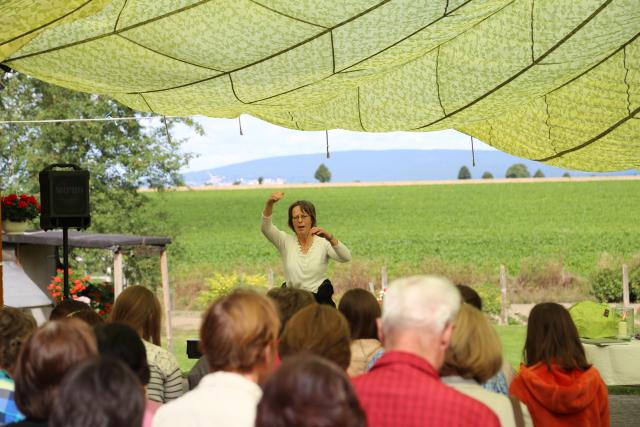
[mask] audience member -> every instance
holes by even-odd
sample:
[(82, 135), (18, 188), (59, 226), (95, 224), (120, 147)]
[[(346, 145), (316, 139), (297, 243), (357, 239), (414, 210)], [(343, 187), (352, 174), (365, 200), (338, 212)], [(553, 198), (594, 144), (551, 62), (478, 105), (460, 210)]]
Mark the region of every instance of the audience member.
[(433, 276), (415, 276), (394, 281), (385, 294), (381, 322), (381, 339), (386, 351), (369, 372), (353, 379), (354, 387), (367, 416), (369, 427), (410, 427), (467, 425), (500, 426), (497, 416), (483, 404), (443, 384), (437, 372), (442, 366), (454, 326), (454, 321), (460, 306), (460, 293), (447, 279)]
[[(514, 373), (512, 366), (506, 358), (503, 358), (501, 370), (483, 384), (484, 388), (490, 391), (506, 395), (508, 395), (508, 389), (510, 384), (513, 379)], [(461, 294), (463, 302), (467, 303), (481, 311), (482, 311), (482, 300), (478, 293), (472, 288), (463, 284), (458, 284), (457, 287)]]
[(610, 426), (610, 419), (607, 389), (597, 370), (588, 364), (576, 327), (572, 320), (568, 311), (561, 305), (554, 303), (540, 303), (533, 308), (528, 319), (527, 335), (523, 353), (524, 363), (511, 385), (510, 392), (524, 402), (528, 407), (535, 425), (544, 426)]
[[(315, 298), (311, 292), (300, 289), (294, 288), (279, 287), (270, 289), (266, 294), (275, 304), (277, 309), (281, 324), (279, 335), (281, 335), (288, 320), (298, 311), (308, 305), (315, 304)], [(188, 373), (188, 382), (190, 390), (196, 387), (199, 382), (205, 375), (209, 373), (209, 367), (205, 357), (201, 357)]]
[(351, 376), (355, 376), (366, 372), (368, 367), (374, 359), (378, 358), (383, 351), (382, 345), (378, 339), (378, 333), (377, 322), (381, 315), (381, 311), (379, 303), (371, 292), (363, 289), (351, 289), (344, 294), (341, 299), (339, 305), (339, 310), (345, 317), (349, 324), (351, 339), (351, 358), (347, 373)]
[(97, 357), (84, 362), (71, 370), (62, 382), (57, 400), (52, 410), (49, 425), (55, 427), (140, 427), (142, 422), (144, 410), (144, 393), (143, 388), (134, 374), (122, 361), (111, 357)]
[(75, 318), (81, 320), (85, 322), (90, 326), (94, 326), (99, 325), (105, 323), (103, 318), (99, 315), (92, 309), (90, 310), (84, 310), (76, 311), (72, 313), (67, 316), (69, 318)]
[(24, 342), (16, 367), (16, 380), (15, 399), (19, 409), (27, 418), (14, 426), (48, 426), (48, 420), (59, 390), (60, 385), (64, 377), (70, 369), (79, 363), (96, 355), (97, 351), (95, 337), (88, 325), (80, 320), (72, 319), (46, 322)]
[(254, 427), (257, 404), (262, 396), (260, 385), (272, 371), (276, 352), (276, 343), (280, 325), (276, 309), (272, 302), (266, 297), (254, 292), (238, 289), (214, 302), (205, 313), (200, 331), (200, 344), (212, 372), (200, 381), (197, 387), (180, 398), (161, 407), (157, 412), (153, 421), (153, 427), (174, 427), (208, 426), (214, 424), (218, 427)]
[(14, 396), (15, 388), (14, 375), (15, 377), (15, 366), (19, 352), (24, 342), (36, 327), (35, 319), (30, 315), (25, 313), (18, 309), (6, 306), (0, 307), (0, 426), (25, 419), (24, 415), (17, 409)]
[(346, 371), (349, 366), (351, 357), (349, 325), (347, 321), (339, 311), (327, 305), (319, 304), (314, 304), (301, 309), (290, 319), (285, 328), (279, 342), (279, 354), (283, 359), (289, 356), (303, 352), (308, 352), (325, 358), (333, 362)]
[(286, 325), (292, 316), (300, 310), (305, 307), (316, 303), (313, 293), (300, 289), (294, 288), (279, 287), (270, 289), (267, 293), (267, 296), (275, 303), (279, 316), (281, 324), (280, 335), (282, 334)]
[(77, 300), (71, 298), (67, 298), (57, 303), (54, 307), (49, 316), (49, 320), (60, 320), (66, 318), (75, 313), (81, 311), (94, 311), (87, 303)]
[(488, 406), (499, 417), (502, 427), (533, 426), (528, 409), (514, 397), (510, 398), (500, 394), (486, 390), (481, 385), (498, 372), (502, 364), (502, 356), (499, 336), (487, 318), (476, 308), (468, 304), (462, 304), (456, 320), (449, 347), (446, 352), (444, 364), (440, 371), (444, 383)]
[(256, 422), (256, 427), (316, 427), (320, 426), (343, 427), (366, 427), (365, 415), (357, 399), (347, 376), (338, 366), (318, 356), (307, 354), (301, 354), (286, 359), (277, 371), (266, 383), (263, 396), (258, 406)]
[(180, 368), (174, 355), (160, 346), (160, 334), (162, 314), (160, 303), (152, 291), (142, 286), (129, 286), (116, 298), (111, 316), (111, 322), (127, 324), (135, 330), (143, 340), (151, 373), (147, 391), (149, 399), (157, 402), (164, 403), (180, 397), (184, 392)]
[[(134, 373), (142, 386), (146, 387), (150, 379), (150, 371), (147, 360), (146, 351), (142, 340), (132, 328), (125, 324), (117, 323), (97, 325), (94, 329), (97, 340), (98, 350), (101, 355), (115, 358), (125, 363)], [(150, 427), (155, 413), (160, 406), (160, 403), (154, 401), (146, 400), (142, 427)]]

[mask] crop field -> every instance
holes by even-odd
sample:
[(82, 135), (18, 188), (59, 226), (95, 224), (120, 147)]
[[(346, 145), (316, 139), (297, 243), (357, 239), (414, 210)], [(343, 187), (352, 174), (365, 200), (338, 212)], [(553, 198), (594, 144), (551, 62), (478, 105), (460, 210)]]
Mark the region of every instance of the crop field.
[[(274, 207), (274, 223), (285, 231), (288, 204), (298, 199), (309, 199), (316, 205), (319, 225), (333, 233), (351, 248), (355, 264), (371, 270), (386, 266), (390, 276), (428, 270), (426, 260), (437, 259), (439, 263), (495, 272), (504, 263), (511, 273), (519, 271), (525, 262), (556, 260), (570, 273), (585, 276), (595, 269), (603, 253), (625, 259), (640, 252), (640, 181), (558, 182), (382, 187), (319, 187), (283, 189), (286, 198)], [(173, 281), (216, 271), (262, 273), (272, 266), (279, 281), (281, 269), (278, 253), (260, 233), (260, 215), (266, 199), (272, 190), (266, 188), (225, 191), (190, 191), (165, 193), (163, 197), (172, 221), (177, 223), (175, 240), (180, 249), (170, 258)], [(353, 268), (332, 263), (334, 270)]]

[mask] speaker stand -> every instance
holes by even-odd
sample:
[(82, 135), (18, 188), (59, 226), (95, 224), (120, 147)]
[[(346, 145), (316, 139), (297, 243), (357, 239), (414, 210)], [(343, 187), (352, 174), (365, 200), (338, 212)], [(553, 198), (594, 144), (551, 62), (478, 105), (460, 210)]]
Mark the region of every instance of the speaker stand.
[(64, 280), (63, 284), (64, 292), (64, 299), (69, 299), (69, 259), (68, 261), (69, 255), (68, 232), (68, 227), (63, 227), (63, 252), (64, 274)]

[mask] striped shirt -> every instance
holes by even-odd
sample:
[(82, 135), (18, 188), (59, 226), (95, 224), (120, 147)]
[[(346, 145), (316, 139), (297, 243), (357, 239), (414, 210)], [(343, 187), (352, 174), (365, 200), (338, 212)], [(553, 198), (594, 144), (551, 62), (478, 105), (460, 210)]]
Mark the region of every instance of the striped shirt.
[(147, 358), (150, 370), (150, 380), (147, 386), (147, 395), (149, 400), (164, 403), (178, 398), (184, 393), (183, 382), (180, 369), (175, 356), (163, 348), (143, 340), (147, 354)]
[(14, 395), (15, 385), (13, 380), (6, 371), (0, 369), (0, 426), (23, 420), (25, 418), (16, 407)]

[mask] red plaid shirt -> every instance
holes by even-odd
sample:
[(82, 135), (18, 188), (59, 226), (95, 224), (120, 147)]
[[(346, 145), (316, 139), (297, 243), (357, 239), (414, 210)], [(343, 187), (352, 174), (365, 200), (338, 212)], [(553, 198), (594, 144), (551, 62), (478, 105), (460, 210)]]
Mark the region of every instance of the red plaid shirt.
[(384, 353), (369, 372), (353, 379), (354, 388), (367, 417), (369, 427), (479, 426), (493, 426), (500, 427), (499, 419), (491, 410), (481, 403), (443, 384), (438, 374), (427, 361), (411, 353), (393, 351)]

